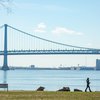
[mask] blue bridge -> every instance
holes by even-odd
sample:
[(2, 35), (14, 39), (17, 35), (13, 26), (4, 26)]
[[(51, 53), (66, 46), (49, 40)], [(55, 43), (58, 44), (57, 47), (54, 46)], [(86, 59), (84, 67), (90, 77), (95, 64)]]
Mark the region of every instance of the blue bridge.
[(3, 65), (2, 70), (7, 71), (5, 70), (9, 70), (9, 68), (7, 62), (8, 59), (7, 58), (8, 55), (37, 55), (50, 54), (48, 55), (53, 54), (90, 54), (94, 55), (93, 54), (97, 55), (100, 54), (100, 49), (92, 48), (83, 47), (79, 46), (75, 46), (62, 43), (61, 43), (54, 41), (43, 38), (37, 36), (23, 31), (6, 24), (4, 24), (4, 25), (0, 27), (0, 55), (3, 55), (4, 57), (4, 61)]

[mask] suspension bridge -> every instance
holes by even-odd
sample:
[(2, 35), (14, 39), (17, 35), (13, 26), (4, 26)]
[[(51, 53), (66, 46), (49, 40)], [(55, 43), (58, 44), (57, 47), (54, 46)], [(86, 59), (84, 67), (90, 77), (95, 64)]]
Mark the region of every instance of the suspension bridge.
[(46, 54), (44, 55), (51, 54), (80, 54), (100, 54), (100, 49), (92, 48), (83, 47), (79, 46), (75, 46), (67, 44), (61, 43), (54, 41), (39, 37), (30, 33), (25, 32), (19, 29), (18, 29), (6, 24), (5, 24), (1, 26), (0, 27), (0, 55), (3, 55), (4, 57), (3, 65), (2, 70), (7, 71), (5, 70), (9, 70), (8, 64), (8, 60), (7, 56), (10, 55), (39, 55)]

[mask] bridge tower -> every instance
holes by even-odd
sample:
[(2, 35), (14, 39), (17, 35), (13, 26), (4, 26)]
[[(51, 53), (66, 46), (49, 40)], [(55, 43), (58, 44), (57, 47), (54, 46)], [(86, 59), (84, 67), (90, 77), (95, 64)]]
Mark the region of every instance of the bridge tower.
[(9, 70), (8, 64), (7, 61), (7, 24), (4, 24), (4, 60), (2, 70), (6, 71)]

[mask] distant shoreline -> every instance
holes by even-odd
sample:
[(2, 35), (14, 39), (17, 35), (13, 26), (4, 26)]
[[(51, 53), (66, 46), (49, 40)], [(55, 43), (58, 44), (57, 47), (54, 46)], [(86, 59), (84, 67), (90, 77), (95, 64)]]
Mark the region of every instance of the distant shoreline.
[[(46, 68), (34, 67), (35, 68), (27, 67), (9, 67), (10, 70), (96, 70), (95, 67), (77, 67), (79, 68), (73, 67), (66, 67), (52, 68)], [(0, 70), (2, 70), (1, 67)]]

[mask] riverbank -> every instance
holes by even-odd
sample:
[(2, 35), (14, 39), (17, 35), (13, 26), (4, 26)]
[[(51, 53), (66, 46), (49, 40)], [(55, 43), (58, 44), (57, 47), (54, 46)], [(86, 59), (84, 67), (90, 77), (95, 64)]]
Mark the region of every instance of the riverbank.
[(100, 100), (100, 92), (57, 92), (43, 91), (7, 91), (9, 92), (4, 91), (0, 91), (0, 100)]

